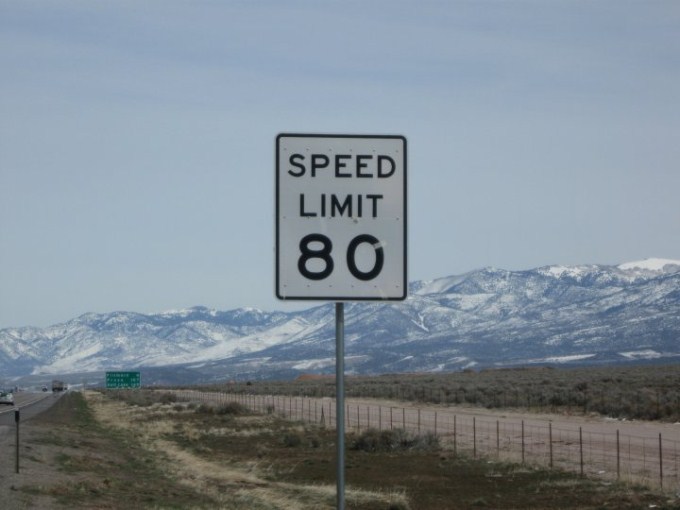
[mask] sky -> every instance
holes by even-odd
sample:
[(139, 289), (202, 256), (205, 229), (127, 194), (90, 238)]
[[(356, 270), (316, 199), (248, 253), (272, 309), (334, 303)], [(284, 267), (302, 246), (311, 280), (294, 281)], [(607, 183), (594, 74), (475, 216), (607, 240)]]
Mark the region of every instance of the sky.
[(307, 308), (315, 303), (277, 300), (274, 293), (275, 140), (278, 133), (309, 133), (403, 135), (408, 141), (408, 280), (429, 280), (489, 266), (517, 271), (553, 264), (615, 264), (652, 257), (680, 259), (680, 4), (676, 1), (328, 1), (206, 1), (0, 0), (0, 328), (57, 324), (89, 312), (130, 311), (152, 313), (200, 305), (225, 311), (245, 306), (277, 311)]

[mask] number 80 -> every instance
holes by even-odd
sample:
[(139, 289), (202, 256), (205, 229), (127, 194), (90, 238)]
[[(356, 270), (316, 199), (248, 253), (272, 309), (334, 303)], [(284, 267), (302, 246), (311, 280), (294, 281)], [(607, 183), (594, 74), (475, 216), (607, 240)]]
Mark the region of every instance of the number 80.
[[(368, 281), (377, 277), (382, 270), (384, 263), (384, 251), (378, 239), (368, 234), (362, 234), (353, 238), (349, 244), (347, 250), (346, 259), (348, 268), (352, 275), (361, 281)], [(298, 271), (306, 278), (313, 280), (322, 280), (328, 277), (334, 270), (334, 262), (331, 254), (333, 247), (332, 240), (323, 234), (313, 233), (302, 238), (299, 244), (301, 255), (298, 260)], [(375, 250), (375, 260), (374, 267), (369, 271), (365, 272), (360, 270), (356, 264), (356, 249), (363, 243), (369, 243)], [(317, 258), (323, 260), (325, 264), (323, 271), (309, 271), (306, 266), (308, 260)], [(322, 243), (321, 249), (313, 249), (309, 246), (315, 242)]]

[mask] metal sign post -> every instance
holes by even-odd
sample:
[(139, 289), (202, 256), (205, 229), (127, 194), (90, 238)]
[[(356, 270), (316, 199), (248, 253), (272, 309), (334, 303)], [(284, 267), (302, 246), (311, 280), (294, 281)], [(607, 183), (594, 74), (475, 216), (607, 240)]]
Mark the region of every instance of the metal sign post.
[(344, 510), (345, 506), (344, 496), (345, 492), (345, 408), (344, 399), (345, 401), (344, 383), (344, 303), (339, 302), (335, 304), (336, 334), (336, 425), (337, 465), (336, 469), (337, 477), (337, 490), (336, 501), (338, 510)]

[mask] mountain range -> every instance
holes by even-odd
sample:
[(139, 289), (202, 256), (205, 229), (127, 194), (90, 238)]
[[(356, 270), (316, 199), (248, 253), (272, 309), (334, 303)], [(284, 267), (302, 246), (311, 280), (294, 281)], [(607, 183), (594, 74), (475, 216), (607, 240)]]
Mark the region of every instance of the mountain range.
[[(409, 297), (403, 302), (345, 303), (345, 366), (348, 374), (372, 374), (402, 372), (447, 371), (475, 368), (551, 364), (618, 363), (645, 360), (680, 362), (680, 261), (658, 259), (615, 265), (550, 266), (521, 271), (486, 268), (459, 275), (411, 283)], [(269, 312), (251, 308), (222, 311), (199, 307), (153, 314), (128, 312), (88, 313), (69, 321), (44, 328), (28, 327), (0, 329), (0, 379), (40, 379), (55, 374), (78, 374), (78, 378), (95, 377), (107, 370), (141, 370), (145, 384), (230, 380), (293, 378), (304, 373), (333, 373), (335, 365), (335, 312), (333, 302), (294, 312)]]

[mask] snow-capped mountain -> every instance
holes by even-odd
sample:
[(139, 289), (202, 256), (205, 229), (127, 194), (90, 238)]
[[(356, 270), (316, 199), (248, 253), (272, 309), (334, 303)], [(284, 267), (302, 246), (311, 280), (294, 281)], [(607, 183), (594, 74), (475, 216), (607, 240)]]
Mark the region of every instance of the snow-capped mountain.
[[(409, 299), (401, 303), (347, 303), (345, 307), (345, 333), (347, 372), (366, 373), (455, 370), (460, 368), (545, 363), (587, 362), (600, 363), (644, 359), (680, 361), (680, 260), (651, 259), (618, 265), (548, 266), (522, 272), (488, 268), (454, 276), (411, 283)], [(84, 315), (70, 321), (42, 329), (32, 327), (0, 329), (0, 373), (4, 378), (30, 374), (79, 373), (109, 370), (173, 366), (174, 372), (191, 373), (195, 379), (215, 379), (287, 377), (306, 372), (334, 372), (335, 320), (333, 303), (298, 312), (266, 312), (254, 309), (240, 309), (223, 312), (200, 307), (149, 315), (127, 312)]]

